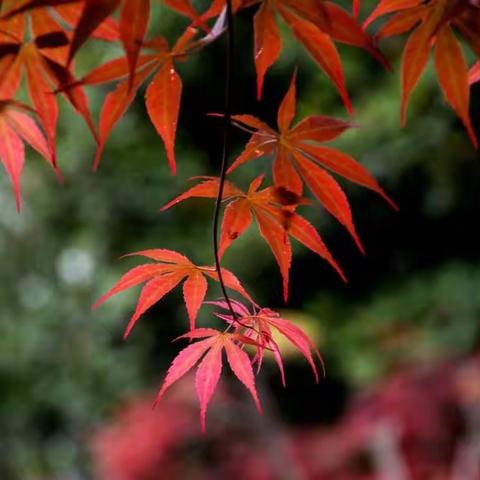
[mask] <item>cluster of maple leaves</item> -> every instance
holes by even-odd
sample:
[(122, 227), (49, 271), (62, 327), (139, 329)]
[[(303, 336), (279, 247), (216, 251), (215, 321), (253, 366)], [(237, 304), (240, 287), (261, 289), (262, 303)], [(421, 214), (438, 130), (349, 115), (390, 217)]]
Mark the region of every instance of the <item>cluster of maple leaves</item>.
[[(222, 35), (226, 29), (226, 0), (213, 0), (207, 10), (199, 13), (188, 0), (163, 0), (164, 4), (186, 17), (186, 29), (170, 47), (164, 36), (147, 37), (151, 5), (149, 0), (0, 0), (0, 157), (13, 184), (17, 205), (20, 209), (20, 180), (23, 167), (25, 142), (42, 155), (61, 179), (56, 157), (55, 142), (58, 113), (57, 96), (62, 95), (85, 120), (97, 145), (93, 167), (97, 168), (109, 134), (131, 104), (142, 85), (148, 81), (145, 98), (147, 113), (164, 144), (171, 173), (175, 174), (176, 164), (174, 149), (183, 82), (175, 69), (175, 61), (184, 60)], [(353, 1), (353, 15), (333, 2), (312, 0), (232, 0), (232, 11), (254, 7), (254, 59), (257, 76), (257, 98), (261, 99), (265, 75), (281, 53), (282, 43), (277, 22), (281, 18), (334, 85), (350, 114), (352, 110), (336, 41), (363, 49), (387, 69), (391, 66), (376, 45), (383, 38), (412, 31), (406, 43), (402, 61), (402, 123), (406, 120), (407, 102), (422, 73), (433, 48), (440, 86), (446, 99), (462, 121), (475, 147), (478, 143), (469, 116), (469, 85), (480, 80), (480, 61), (469, 70), (457, 33), (461, 35), (476, 56), (480, 58), (480, 6), (477, 0), (381, 0), (363, 25), (358, 22), (359, 1)], [(233, 115), (232, 123), (252, 136), (227, 173), (252, 160), (272, 161), (272, 185), (262, 188), (263, 176), (254, 179), (246, 192), (227, 180), (222, 194), (225, 205), (221, 230), (220, 255), (248, 228), (254, 218), (283, 275), (283, 299), (288, 299), (288, 278), (292, 257), (290, 236), (323, 258), (345, 279), (344, 275), (313, 225), (297, 212), (298, 207), (314, 203), (304, 196), (304, 184), (318, 203), (345, 227), (363, 253), (363, 248), (355, 228), (348, 199), (332, 173), (376, 192), (397, 208), (366, 169), (347, 154), (323, 144), (333, 140), (353, 126), (350, 122), (320, 115), (308, 116), (292, 126), (296, 111), (295, 73), (278, 111), (277, 130), (250, 114)], [(198, 266), (179, 253), (161, 248), (134, 253), (155, 261), (131, 269), (95, 306), (118, 292), (146, 282), (125, 333), (126, 337), (140, 316), (182, 281), (190, 329), (183, 337), (192, 342), (175, 357), (158, 396), (199, 362), (195, 379), (204, 428), (206, 410), (221, 375), (223, 349), (233, 374), (247, 387), (260, 411), (252, 364), (260, 368), (265, 351), (272, 352), (284, 380), (281, 353), (274, 337), (277, 332), (285, 337), (306, 357), (318, 379), (313, 353), (319, 353), (303, 331), (270, 309), (259, 307), (231, 271), (221, 269), (225, 286), (239, 293), (250, 305), (250, 309), (237, 301), (213, 303), (223, 312), (216, 315), (226, 324), (223, 330), (195, 327), (195, 320), (207, 294), (207, 279), (219, 281), (219, 272), (212, 266)], [(125, 54), (96, 68), (81, 79), (74, 76), (74, 55), (89, 38), (121, 43)], [(115, 88), (105, 97), (97, 127), (90, 114), (85, 86), (116, 82)], [(207, 177), (168, 204), (162, 210), (191, 197), (217, 198), (221, 179)], [(372, 38), (365, 28), (379, 17), (393, 13)], [(15, 100), (24, 79), (30, 105)]]

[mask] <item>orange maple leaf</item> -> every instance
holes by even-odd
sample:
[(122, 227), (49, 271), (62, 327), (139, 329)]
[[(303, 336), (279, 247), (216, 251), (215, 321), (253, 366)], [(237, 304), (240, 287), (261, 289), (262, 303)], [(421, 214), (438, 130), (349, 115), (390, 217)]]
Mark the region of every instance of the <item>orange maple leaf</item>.
[[(330, 253), (317, 231), (306, 219), (295, 212), (296, 207), (306, 200), (297, 195), (281, 188), (269, 187), (259, 190), (264, 176), (260, 176), (253, 180), (246, 194), (230, 182), (226, 181), (223, 197), (228, 203), (225, 208), (221, 230), (219, 251), (221, 256), (235, 239), (242, 235), (252, 222), (252, 213), (256, 220), (260, 233), (270, 248), (277, 262), (283, 279), (284, 299), (288, 300), (288, 283), (292, 254), (288, 234), (329, 262), (344, 280), (346, 279), (341, 269)], [(204, 181), (193, 187), (164, 206), (161, 210), (165, 210), (178, 203), (191, 197), (216, 198), (218, 194), (219, 182), (218, 178), (208, 178)]]
[(289, 88), (278, 110), (278, 132), (252, 115), (232, 115), (234, 125), (253, 133), (245, 149), (229, 168), (227, 174), (246, 162), (272, 154), (274, 158), (272, 167), (274, 184), (298, 195), (302, 194), (304, 181), (316, 198), (349, 232), (363, 253), (363, 248), (356, 232), (348, 200), (342, 189), (326, 169), (364, 187), (374, 191), (383, 197), (394, 209), (398, 208), (364, 167), (347, 154), (332, 148), (318, 144), (330, 141), (336, 138), (346, 130), (352, 127), (351, 123), (325, 116), (315, 115), (305, 118), (292, 127), (291, 125), (296, 109), (295, 78), (294, 74)]
[[(73, 80), (72, 69), (64, 66), (67, 58), (71, 35), (62, 26), (50, 10), (43, 8), (36, 8), (28, 14), (17, 15), (5, 20), (0, 20), (0, 98), (7, 99), (13, 98), (19, 88), (24, 70), (30, 100), (38, 115), (39, 120), (46, 134), (51, 150), (55, 152), (56, 129), (59, 111), (56, 97), (53, 93), (62, 85)], [(95, 137), (96, 131), (89, 110), (87, 97), (79, 85), (63, 93), (77, 112), (81, 114)], [(28, 19), (31, 31), (31, 38), (26, 37), (26, 27)]]
[[(257, 97), (261, 98), (265, 74), (270, 67), (277, 61), (282, 49), (282, 42), (276, 19), (277, 12), (291, 29), (293, 34), (304, 46), (308, 52), (333, 83), (343, 100), (348, 111), (352, 110), (346, 86), (341, 60), (335, 45), (335, 41), (364, 49), (389, 69), (388, 63), (376, 46), (374, 42), (362, 29), (354, 17), (345, 10), (334, 3), (314, 0), (233, 0), (234, 11), (260, 3), (259, 8), (254, 17), (254, 57), (257, 75)], [(225, 7), (225, 0), (213, 0), (211, 7), (200, 17), (201, 21), (220, 15)], [(354, 11), (358, 13), (358, 2), (354, 1)]]
[(182, 56), (186, 50), (192, 46), (192, 41), (198, 31), (193, 28), (188, 28), (170, 50), (167, 42), (163, 37), (159, 36), (143, 43), (143, 47), (153, 53), (139, 54), (136, 62), (135, 71), (132, 81), (129, 76), (131, 65), (130, 61), (123, 56), (110, 61), (98, 67), (77, 82), (70, 85), (95, 85), (115, 81), (119, 81), (115, 90), (108, 94), (103, 104), (100, 116), (99, 135), (99, 143), (94, 163), (94, 170), (98, 167), (105, 144), (113, 128), (129, 107), (142, 84), (153, 74), (153, 78), (146, 89), (146, 104), (148, 115), (164, 143), (171, 172), (175, 174), (176, 166), (174, 148), (177, 125), (182, 89), (182, 82), (174, 67), (174, 59)]
[(214, 314), (234, 327), (237, 333), (252, 340), (256, 348), (256, 354), (252, 362), (257, 364), (257, 373), (261, 370), (265, 350), (271, 351), (279, 368), (283, 385), (286, 385), (285, 376), (280, 348), (274, 338), (273, 331), (277, 332), (284, 337), (305, 357), (312, 369), (317, 383), (319, 378), (314, 355), (318, 360), (324, 372), (324, 363), (314, 343), (302, 329), (276, 312), (268, 308), (254, 308), (251, 313), (241, 302), (233, 300), (232, 305), (236, 318), (233, 318), (225, 301), (208, 302), (228, 312)]
[(395, 13), (378, 31), (375, 38), (380, 39), (412, 31), (403, 51), (402, 64), (402, 94), (401, 117), (402, 127), (406, 122), (408, 101), (426, 66), (432, 49), (434, 49), (435, 65), (440, 86), (446, 100), (462, 121), (475, 148), (479, 146), (469, 115), (469, 100), (470, 96), (468, 68), (462, 47), (454, 32), (459, 32), (478, 57), (480, 57), (480, 10), (477, 2), (470, 0), (382, 0), (366, 21), (365, 27), (379, 17), (387, 14)]
[(24, 149), (24, 141), (28, 144), (40, 154), (54, 169), (60, 178), (60, 173), (55, 165), (54, 159), (54, 155), (44, 135), (35, 122), (28, 114), (34, 112), (31, 108), (19, 102), (12, 100), (0, 100), (0, 159), (4, 166), (11, 180), (14, 190), (15, 197), (18, 211), (20, 208), (20, 180), (25, 158)]
[[(91, 307), (95, 309), (110, 297), (124, 290), (142, 283), (147, 282), (142, 290), (134, 313), (130, 320), (125, 332), (124, 339), (128, 336), (136, 322), (143, 313), (184, 280), (183, 293), (189, 319), (191, 331), (195, 328), (195, 321), (199, 310), (207, 292), (207, 283), (206, 276), (218, 282), (218, 275), (214, 267), (194, 265), (188, 258), (174, 251), (163, 249), (150, 249), (129, 254), (126, 256), (142, 256), (154, 260), (158, 263), (150, 263), (138, 266), (128, 272), (103, 296)], [(249, 301), (255, 303), (244, 289), (235, 275), (226, 269), (222, 269), (222, 275), (224, 282), (227, 287), (236, 291)]]
[(205, 339), (191, 344), (182, 350), (174, 359), (169, 368), (155, 403), (159, 402), (168, 388), (186, 374), (199, 362), (195, 379), (195, 385), (200, 405), (200, 414), (202, 431), (205, 431), (206, 417), (207, 408), (220, 379), (222, 367), (222, 352), (225, 351), (228, 363), (231, 369), (240, 382), (247, 388), (252, 397), (259, 412), (262, 412), (261, 406), (255, 386), (255, 380), (251, 362), (247, 354), (242, 349), (243, 343), (252, 343), (249, 339), (236, 333), (228, 333), (209, 328), (199, 328), (179, 337), (191, 340), (201, 338)]

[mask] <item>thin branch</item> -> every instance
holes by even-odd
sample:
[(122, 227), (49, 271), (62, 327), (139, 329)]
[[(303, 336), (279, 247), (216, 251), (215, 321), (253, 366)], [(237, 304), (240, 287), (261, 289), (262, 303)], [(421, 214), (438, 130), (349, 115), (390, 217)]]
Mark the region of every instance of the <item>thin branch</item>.
[(232, 0), (226, 0), (227, 30), (226, 74), (225, 83), (224, 127), (222, 160), (220, 171), (220, 180), (218, 193), (215, 204), (213, 223), (213, 243), (215, 262), (215, 266), (222, 292), (233, 319), (239, 323), (238, 316), (234, 310), (226, 289), (221, 269), (219, 251), (218, 236), (220, 212), (226, 178), (227, 162), (230, 150), (231, 138), (230, 128), (231, 118), (232, 89), (234, 54), (234, 25), (232, 4)]

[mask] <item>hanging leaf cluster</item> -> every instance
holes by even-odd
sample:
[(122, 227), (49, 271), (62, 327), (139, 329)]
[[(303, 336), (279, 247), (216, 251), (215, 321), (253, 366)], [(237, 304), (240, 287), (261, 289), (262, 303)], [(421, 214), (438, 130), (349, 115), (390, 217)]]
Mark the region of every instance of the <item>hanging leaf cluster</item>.
[[(261, 100), (266, 75), (284, 48), (278, 24), (284, 23), (336, 89), (348, 113), (353, 113), (345, 75), (337, 45), (342, 43), (362, 50), (376, 60), (380, 68), (391, 70), (391, 65), (379, 49), (378, 42), (388, 37), (408, 33), (401, 64), (402, 94), (401, 118), (405, 124), (408, 101), (433, 52), (438, 79), (444, 97), (462, 121), (475, 148), (477, 141), (469, 113), (470, 85), (480, 81), (480, 6), (477, 0), (380, 0), (363, 25), (359, 21), (360, 0), (352, 1), (352, 13), (330, 0), (230, 0), (212, 0), (206, 11), (197, 11), (189, 0), (163, 0), (163, 6), (149, 0), (0, 0), (0, 158), (13, 186), (16, 202), (20, 210), (20, 187), (25, 143), (38, 152), (62, 179), (56, 153), (56, 135), (59, 112), (57, 98), (62, 95), (87, 124), (97, 148), (92, 167), (97, 168), (110, 133), (129, 108), (142, 86), (146, 84), (145, 107), (150, 120), (163, 142), (170, 171), (176, 173), (175, 141), (182, 94), (182, 82), (176, 66), (224, 35), (228, 25), (230, 7), (234, 15), (245, 9), (253, 10), (253, 61), (257, 78), (256, 97)], [(222, 200), (223, 210), (218, 254), (220, 258), (254, 222), (272, 254), (281, 273), (284, 301), (288, 301), (289, 273), (292, 261), (292, 238), (322, 258), (346, 281), (345, 275), (316, 229), (304, 214), (321, 207), (345, 228), (363, 254), (363, 247), (355, 226), (350, 203), (338, 180), (348, 180), (381, 196), (392, 208), (397, 208), (367, 169), (347, 153), (327, 145), (354, 126), (351, 121), (315, 114), (296, 121), (296, 71), (278, 110), (276, 128), (251, 114), (239, 112), (231, 116), (232, 124), (251, 135), (243, 151), (228, 168), (227, 175), (251, 161), (263, 162), (271, 173), (253, 178), (247, 188), (240, 188), (225, 176), (196, 178), (196, 184), (163, 207), (163, 211), (187, 199), (204, 198)], [(179, 252), (157, 248), (130, 254), (151, 260), (130, 270), (95, 304), (95, 308), (119, 292), (144, 284), (125, 332), (127, 338), (139, 317), (182, 283), (188, 331), (180, 337), (190, 342), (173, 360), (156, 400), (160, 400), (168, 388), (196, 366), (195, 383), (200, 404), (202, 428), (205, 428), (206, 411), (221, 375), (224, 356), (235, 377), (246, 387), (260, 412), (260, 402), (254, 379), (260, 371), (265, 352), (270, 352), (279, 367), (282, 383), (286, 384), (281, 351), (275, 335), (282, 335), (307, 359), (318, 382), (317, 364), (322, 360), (313, 342), (300, 328), (276, 312), (258, 305), (232, 272), (218, 265), (200, 267)], [(89, 41), (119, 43), (124, 54), (97, 67), (79, 79), (75, 73), (75, 55)], [(149, 37), (151, 9), (168, 7), (185, 18), (185, 30), (171, 42), (161, 36)], [(90, 113), (86, 88), (103, 84), (113, 84), (103, 101), (99, 119), (95, 122)], [(204, 303), (211, 303), (218, 311), (212, 316), (219, 328), (198, 328), (195, 321)], [(220, 283), (226, 299), (206, 302), (209, 280)], [(367, 31), (368, 25), (388, 15), (373, 37)], [(19, 102), (17, 96), (23, 84), (26, 88), (28, 104)], [(471, 49), (478, 63), (467, 64), (465, 46)], [(248, 305), (229, 297), (226, 289), (240, 295)]]

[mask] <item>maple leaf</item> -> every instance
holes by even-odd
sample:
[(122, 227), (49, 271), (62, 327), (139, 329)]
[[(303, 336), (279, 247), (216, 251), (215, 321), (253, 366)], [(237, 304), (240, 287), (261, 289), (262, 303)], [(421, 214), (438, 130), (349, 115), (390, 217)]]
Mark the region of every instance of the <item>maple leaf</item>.
[[(35, 13), (49, 7), (63, 7), (75, 4), (70, 10), (71, 15), (73, 11), (76, 18), (75, 27), (69, 49), (67, 60), (69, 64), (78, 50), (89, 37), (95, 34), (100, 26), (115, 10), (120, 4), (122, 0), (24, 0), (19, 2), (11, 2), (10, 8), (5, 9), (2, 15), (3, 18), (11, 18), (29, 12)], [(145, 0), (125, 0), (126, 4), (133, 2), (142, 2)], [(131, 23), (135, 23), (134, 18)]]
[(274, 156), (272, 168), (274, 184), (298, 195), (302, 194), (304, 181), (316, 198), (349, 232), (363, 253), (363, 248), (356, 232), (348, 200), (340, 186), (325, 170), (326, 169), (364, 187), (372, 190), (382, 196), (393, 208), (397, 208), (393, 201), (389, 198), (365, 168), (348, 155), (330, 147), (317, 145), (334, 139), (353, 126), (350, 123), (326, 116), (315, 115), (307, 117), (291, 127), (296, 108), (295, 74), (289, 88), (278, 110), (278, 132), (251, 115), (233, 115), (232, 120), (239, 127), (253, 133), (245, 149), (229, 168), (227, 173), (231, 172), (239, 166), (247, 162), (270, 154)]
[(24, 141), (28, 144), (40, 154), (54, 169), (59, 176), (59, 172), (55, 165), (53, 152), (52, 152), (44, 135), (35, 122), (27, 113), (34, 112), (29, 107), (19, 102), (12, 100), (0, 100), (0, 159), (4, 166), (9, 176), (13, 186), (17, 207), (20, 211), (20, 179), (24, 164)]
[[(0, 20), (5, 19), (9, 20), (21, 16), (25, 17), (31, 10), (42, 10), (46, 13), (49, 13), (54, 18), (58, 15), (68, 26), (74, 30), (74, 37), (77, 27), (85, 28), (80, 25), (83, 17), (86, 5), (79, 0), (27, 0), (19, 1), (10, 0), (10, 2), (6, 2), (7, 7), (3, 8)], [(115, 41), (119, 40), (119, 28), (117, 22), (112, 18), (107, 15), (98, 22), (96, 18), (90, 17), (89, 20), (93, 25), (91, 33), (85, 39), (90, 37), (107, 41)], [(104, 0), (98, 0), (98, 7)], [(78, 43), (78, 39), (74, 43)], [(80, 45), (76, 47), (78, 49)]]
[(120, 22), (120, 35), (127, 57), (129, 69), (129, 79), (131, 87), (134, 78), (138, 59), (147, 29), (150, 12), (150, 0), (125, 0), (121, 13)]
[(155, 404), (159, 402), (168, 388), (192, 369), (199, 362), (195, 378), (195, 385), (200, 405), (201, 430), (205, 432), (207, 408), (220, 379), (222, 367), (222, 352), (225, 351), (228, 364), (237, 378), (247, 389), (251, 395), (259, 412), (262, 412), (261, 406), (255, 386), (255, 380), (251, 362), (247, 354), (241, 347), (245, 338), (237, 333), (228, 333), (209, 328), (199, 328), (177, 338), (187, 338), (191, 340), (201, 338), (205, 339), (192, 343), (181, 351), (174, 359), (169, 368), (161, 388), (157, 396)]
[[(260, 4), (259, 8), (254, 17), (254, 57), (257, 75), (257, 98), (261, 98), (265, 74), (272, 65), (277, 61), (282, 49), (282, 43), (276, 18), (277, 12), (291, 29), (297, 40), (301, 42), (316, 63), (320, 66), (336, 88), (344, 102), (347, 109), (351, 113), (351, 106), (346, 87), (342, 63), (334, 42), (336, 41), (364, 49), (382, 63), (386, 68), (390, 68), (387, 61), (376, 47), (374, 42), (362, 29), (353, 16), (341, 7), (330, 2), (310, 0), (238, 0), (233, 2), (234, 11), (256, 4)], [(225, 5), (225, 0), (214, 0), (210, 9), (200, 17), (205, 20), (220, 14)], [(358, 11), (358, 2), (354, 2), (355, 11)]]
[(376, 38), (380, 39), (408, 32), (413, 30), (404, 48), (402, 59), (402, 94), (401, 117), (402, 126), (405, 126), (409, 98), (417, 84), (427, 64), (431, 50), (435, 49), (435, 66), (441, 89), (447, 102), (454, 110), (463, 123), (474, 147), (479, 147), (469, 114), (469, 87), (468, 68), (462, 47), (454, 32), (460, 33), (478, 57), (480, 57), (480, 12), (478, 2), (471, 0), (382, 0), (366, 21), (365, 27), (379, 17), (391, 13), (395, 14), (377, 31)]
[[(4, 33), (0, 40), (0, 68), (2, 75), (0, 79), (0, 98), (8, 99), (13, 98), (20, 86), (23, 70), (26, 78), (28, 95), (44, 130), (51, 150), (55, 152), (56, 127), (58, 118), (58, 109), (57, 100), (52, 92), (61, 85), (72, 81), (73, 77), (71, 69), (63, 66), (68, 53), (69, 37), (55, 18), (46, 9), (36, 9), (29, 14), (30, 29), (32, 34), (30, 39), (25, 39), (25, 27), (27, 19), (24, 15), (19, 15), (9, 19), (0, 21), (0, 30)], [(95, 137), (96, 133), (90, 114), (87, 97), (79, 85), (64, 93), (66, 98), (78, 113), (82, 115)]]
[[(8, 18), (39, 8), (55, 7), (59, 15), (68, 23), (74, 27), (72, 38), (70, 44), (67, 63), (69, 64), (80, 47), (91, 37), (107, 40), (121, 40), (127, 57), (130, 77), (130, 87), (132, 86), (138, 58), (147, 30), (150, 13), (150, 0), (25, 0), (4, 11), (3, 17)], [(198, 16), (188, 0), (165, 0), (164, 3), (177, 11), (194, 19)], [(118, 26), (110, 17), (120, 6), (120, 17)]]
[[(160, 300), (184, 279), (183, 294), (190, 323), (190, 329), (194, 330), (196, 317), (207, 292), (207, 277), (218, 282), (218, 275), (214, 267), (202, 266), (196, 266), (186, 257), (174, 251), (163, 249), (152, 249), (132, 253), (125, 256), (142, 256), (156, 261), (156, 263), (150, 263), (138, 266), (129, 271), (103, 296), (91, 307), (95, 309), (110, 297), (122, 291), (142, 283), (147, 282), (142, 290), (134, 313), (131, 318), (125, 332), (124, 337), (126, 339), (139, 317), (148, 309)], [(222, 275), (225, 285), (229, 288), (239, 293), (250, 302), (255, 303), (243, 288), (235, 275), (222, 267)]]
[[(93, 31), (91, 35), (92, 38), (102, 40), (109, 42), (114, 42), (119, 40), (120, 38), (119, 26), (116, 20), (107, 16)], [(72, 4), (64, 4), (54, 7), (54, 11), (71, 29), (75, 30), (76, 26), (78, 25), (83, 13), (83, 9), (81, 4), (77, 2)]]
[(288, 320), (283, 318), (276, 312), (268, 308), (256, 308), (251, 312), (241, 303), (234, 300), (232, 305), (236, 316), (234, 320), (225, 301), (208, 302), (229, 312), (214, 314), (236, 328), (235, 331), (245, 337), (251, 339), (256, 347), (256, 354), (252, 362), (257, 364), (257, 374), (262, 365), (265, 350), (271, 351), (280, 371), (282, 384), (286, 385), (283, 363), (280, 348), (274, 338), (276, 332), (284, 337), (306, 358), (313, 371), (317, 384), (319, 379), (314, 356), (318, 359), (324, 373), (324, 363), (314, 343), (302, 329)]
[(476, 83), (480, 81), (480, 61), (473, 66), (469, 73), (469, 83), (472, 84)]
[[(346, 282), (346, 279), (341, 269), (332, 256), (316, 230), (307, 220), (295, 212), (295, 208), (306, 200), (297, 195), (281, 188), (269, 187), (259, 191), (264, 176), (258, 176), (250, 185), (248, 192), (244, 192), (227, 180), (222, 198), (226, 201), (221, 229), (219, 251), (220, 257), (237, 237), (243, 234), (252, 222), (252, 214), (254, 215), (261, 235), (270, 248), (278, 264), (283, 280), (284, 300), (288, 300), (288, 284), (292, 253), (288, 234), (293, 237), (305, 246), (326, 260), (339, 274)], [(184, 200), (192, 197), (209, 198), (217, 198), (220, 181), (216, 178), (206, 178), (208, 179), (190, 189), (170, 202), (161, 209), (163, 211)]]
[(143, 43), (144, 47), (154, 53), (142, 54), (138, 56), (135, 73), (132, 82), (128, 77), (131, 65), (124, 57), (114, 59), (95, 69), (82, 79), (71, 85), (96, 85), (114, 81), (119, 81), (115, 90), (107, 95), (101, 110), (99, 130), (99, 140), (93, 168), (97, 170), (105, 144), (113, 128), (126, 111), (132, 102), (138, 90), (148, 77), (154, 75), (146, 90), (146, 105), (148, 114), (154, 126), (164, 142), (170, 170), (174, 174), (176, 170), (174, 147), (182, 87), (182, 82), (174, 67), (174, 58), (181, 57), (192, 45), (192, 41), (197, 32), (195, 28), (187, 28), (170, 50), (164, 37), (159, 36)]
[[(144, 39), (148, 23), (150, 11), (150, 0), (107, 0), (85, 0), (81, 3), (77, 1), (67, 0), (33, 0), (5, 15), (8, 17), (22, 12), (40, 7), (51, 6), (57, 6), (60, 16), (65, 19), (73, 20), (74, 30), (69, 49), (67, 63), (69, 64), (80, 47), (91, 37), (99, 37), (105, 39), (117, 39), (116, 30), (108, 32), (108, 28), (104, 24), (111, 23), (110, 15), (123, 3), (118, 28), (118, 32), (127, 56), (131, 79), (132, 81), (140, 49)], [(73, 8), (68, 5), (75, 2)]]

